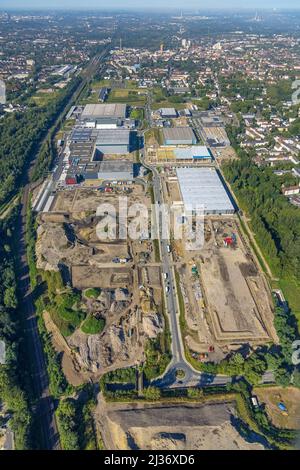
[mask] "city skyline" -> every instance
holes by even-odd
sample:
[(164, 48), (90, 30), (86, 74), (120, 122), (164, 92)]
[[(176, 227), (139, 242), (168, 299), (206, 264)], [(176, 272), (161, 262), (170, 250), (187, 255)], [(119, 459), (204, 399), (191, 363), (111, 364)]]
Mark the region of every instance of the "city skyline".
[[(167, 9), (174, 10), (182, 8), (182, 3), (178, 0), (174, 0), (170, 6), (170, 1), (164, 0), (155, 0), (144, 2), (142, 7), (140, 2), (136, 0), (128, 0), (125, 2), (121, 0), (113, 0), (108, 7), (104, 7), (95, 0), (88, 0), (82, 7), (82, 2), (78, 0), (48, 1), (44, 1), (42, 7), (39, 1), (35, 0), (26, 1), (26, 6), (23, 0), (4, 0), (1, 4), (0, 8), (5, 9), (63, 9), (76, 9), (85, 10), (89, 9), (108, 10), (120, 9), (124, 10), (137, 8), (138, 10), (147, 9)], [(217, 9), (221, 10), (228, 9), (234, 9), (236, 8), (245, 10), (262, 9), (299, 9), (299, 4), (298, 0), (288, 0), (284, 2), (281, 0), (254, 0), (249, 9), (249, 3), (245, 1), (233, 0), (228, 1), (225, 6), (223, 1), (219, 0), (212, 0), (208, 9), (197, 0), (188, 0), (184, 5), (184, 9), (188, 10), (190, 9), (202, 11), (213, 9)]]

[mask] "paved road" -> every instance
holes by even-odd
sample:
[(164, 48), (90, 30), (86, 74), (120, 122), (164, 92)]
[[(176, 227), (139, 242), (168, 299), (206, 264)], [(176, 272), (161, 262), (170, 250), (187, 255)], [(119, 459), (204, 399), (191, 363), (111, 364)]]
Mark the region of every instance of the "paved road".
[[(177, 297), (176, 282), (172, 254), (169, 249), (169, 239), (163, 238), (162, 227), (159, 223), (159, 231), (160, 249), (163, 272), (167, 277), (164, 287), (165, 291), (166, 305), (169, 316), (170, 328), (172, 340), (172, 361), (163, 376), (155, 381), (154, 385), (165, 387), (180, 387), (195, 386), (224, 385), (232, 380), (228, 377), (211, 375), (202, 373), (193, 368), (190, 363), (186, 360), (179, 321), (179, 309)], [(160, 176), (156, 168), (145, 163), (144, 156), (144, 149), (141, 152), (141, 160), (145, 167), (152, 171), (153, 177), (153, 187), (155, 202), (159, 205), (164, 204), (164, 199), (162, 186)], [(183, 370), (185, 374), (184, 379), (178, 379), (175, 374), (178, 369)]]

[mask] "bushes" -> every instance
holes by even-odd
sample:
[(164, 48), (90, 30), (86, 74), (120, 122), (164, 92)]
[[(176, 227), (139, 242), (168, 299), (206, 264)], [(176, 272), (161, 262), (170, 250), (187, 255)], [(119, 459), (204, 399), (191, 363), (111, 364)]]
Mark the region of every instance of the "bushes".
[[(14, 194), (22, 184), (22, 179), (24, 174), (24, 170), (28, 167), (33, 155), (38, 151), (39, 146), (47, 131), (53, 124), (55, 120), (63, 109), (72, 95), (81, 83), (81, 79), (77, 76), (60, 95), (59, 99), (49, 104), (44, 108), (34, 107), (30, 107), (23, 113), (15, 113), (5, 116), (0, 123), (0, 139), (1, 143), (0, 152), (0, 205), (6, 202), (12, 194)], [(37, 160), (37, 166), (34, 172), (34, 178), (40, 177), (49, 167), (51, 157), (48, 158), (48, 149), (43, 147), (42, 151)]]
[(30, 445), (31, 417), (29, 409), (29, 399), (28, 390), (24, 387), (27, 377), (27, 372), (22, 369), (24, 358), (22, 347), (23, 341), (23, 333), (20, 322), (20, 316), (17, 311), (18, 303), (16, 288), (15, 265), (13, 239), (14, 232), (15, 231), (19, 208), (17, 206), (6, 219), (0, 221), (0, 340), (4, 342), (6, 350), (5, 361), (5, 365), (0, 365), (0, 401), (3, 401), (12, 416), (10, 424), (14, 432), (16, 448), (20, 450), (27, 449)]
[(105, 326), (105, 320), (101, 318), (99, 319), (96, 318), (90, 315), (89, 315), (84, 322), (81, 327), (81, 330), (86, 334), (98, 334), (102, 332)]
[(252, 217), (252, 226), (258, 242), (270, 265), (273, 270), (275, 275), (284, 276), (291, 275), (300, 281), (300, 211), (290, 203), (281, 193), (281, 181), (273, 174), (271, 169), (261, 169), (252, 164), (250, 159), (246, 153), (242, 158), (223, 165), (224, 174), (231, 185), (238, 198), (242, 208)]
[(94, 299), (98, 298), (101, 293), (101, 289), (95, 288), (92, 288), (85, 290), (84, 294), (87, 298), (91, 298)]
[(79, 450), (79, 438), (77, 429), (76, 416), (76, 406), (74, 400), (67, 398), (69, 399), (61, 400), (56, 412), (57, 422), (59, 432), (60, 436), (60, 440), (63, 450)]
[[(63, 336), (70, 336), (81, 324), (85, 317), (85, 313), (80, 310), (80, 304), (81, 298), (80, 294), (69, 288), (58, 294), (57, 293), (57, 287), (55, 279), (46, 284), (48, 285), (49, 300), (46, 305), (46, 309), (50, 312), (53, 320), (59, 329)], [(49, 281), (49, 273), (47, 277)]]
[(162, 375), (169, 363), (171, 358), (170, 352), (165, 350), (164, 339), (164, 334), (160, 333), (156, 339), (149, 340), (149, 341), (145, 349), (146, 360), (143, 368), (146, 379), (150, 381)]
[(102, 384), (117, 383), (130, 383), (135, 384), (136, 380), (136, 369), (133, 367), (129, 368), (119, 369), (106, 373), (102, 378)]
[(72, 387), (68, 384), (64, 375), (62, 371), (61, 364), (61, 359), (59, 355), (53, 347), (51, 339), (51, 335), (47, 332), (42, 315), (45, 309), (45, 307), (42, 297), (36, 301), (36, 305), (38, 317), (38, 326), (43, 345), (43, 347), (46, 357), (47, 368), (49, 379), (49, 386), (50, 392), (53, 396), (57, 398), (65, 394), (71, 393)]

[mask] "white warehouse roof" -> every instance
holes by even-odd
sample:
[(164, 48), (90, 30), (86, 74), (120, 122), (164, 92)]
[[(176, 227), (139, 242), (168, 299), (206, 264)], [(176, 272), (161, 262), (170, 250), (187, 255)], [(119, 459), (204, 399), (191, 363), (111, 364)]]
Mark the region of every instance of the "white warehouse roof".
[(116, 104), (110, 103), (112, 104), (87, 104), (82, 112), (81, 119), (87, 119), (91, 117), (95, 119), (100, 118), (98, 119), (109, 118), (125, 118), (126, 114), (126, 108), (127, 108), (126, 104), (118, 103), (114, 103)]
[(177, 168), (177, 175), (183, 202), (188, 208), (190, 207), (194, 208), (203, 205), (205, 214), (227, 214), (234, 213), (235, 209), (225, 188), (216, 170), (212, 168)]

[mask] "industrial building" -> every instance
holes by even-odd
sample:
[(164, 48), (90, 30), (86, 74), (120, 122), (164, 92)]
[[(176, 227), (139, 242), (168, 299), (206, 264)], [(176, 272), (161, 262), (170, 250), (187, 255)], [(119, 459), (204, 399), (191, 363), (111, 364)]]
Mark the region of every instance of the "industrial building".
[(98, 161), (104, 154), (126, 154), (130, 152), (130, 147), (131, 133), (129, 129), (122, 128), (112, 129), (92, 129), (80, 127), (75, 127), (70, 135), (71, 151), (73, 150), (73, 154), (77, 153), (80, 158), (80, 152), (85, 153), (94, 146), (95, 148), (93, 153)]
[(131, 162), (119, 160), (114, 161), (92, 162), (83, 163), (85, 162), (73, 162), (66, 175), (65, 182), (68, 185), (74, 185), (86, 180), (91, 181), (95, 181), (97, 185), (100, 180), (109, 181), (133, 181), (134, 178), (133, 163)]
[(212, 160), (212, 156), (209, 149), (207, 147), (194, 145), (194, 146), (183, 148), (178, 148), (174, 149), (174, 153), (176, 160)]
[(213, 168), (177, 168), (176, 171), (183, 203), (187, 208), (196, 210), (197, 207), (202, 208), (203, 206), (205, 215), (214, 214), (232, 214), (235, 212), (235, 208), (232, 202), (227, 189), (225, 187), (217, 171)]
[(197, 139), (195, 134), (193, 130), (189, 127), (176, 127), (174, 128), (166, 128), (162, 130), (163, 133), (164, 145), (193, 145), (197, 143)]
[(126, 129), (118, 129), (114, 130), (108, 129), (110, 130), (98, 130), (95, 132), (96, 136), (96, 147), (98, 151), (102, 154), (126, 154), (130, 152), (130, 131)]
[(90, 142), (95, 141), (95, 138), (93, 134), (93, 130), (91, 129), (79, 127), (75, 127), (72, 132), (70, 136), (70, 141), (74, 143), (86, 142)]
[(118, 121), (126, 118), (127, 108), (126, 104), (120, 104), (117, 103), (113, 104), (87, 104), (84, 109), (81, 115), (81, 121), (95, 123), (100, 125), (103, 120), (106, 124), (109, 123), (117, 125)]
[(118, 160), (120, 161), (104, 161), (99, 164), (99, 169), (98, 178), (103, 180), (114, 181), (133, 181), (133, 162), (124, 161)]
[(95, 149), (95, 143), (90, 141), (88, 142), (81, 142), (71, 143), (70, 146), (69, 162), (71, 165), (73, 161), (84, 162), (86, 163), (91, 161), (94, 159)]
[(166, 118), (164, 119), (171, 118), (177, 118), (178, 114), (175, 108), (161, 108), (159, 111), (162, 118)]

